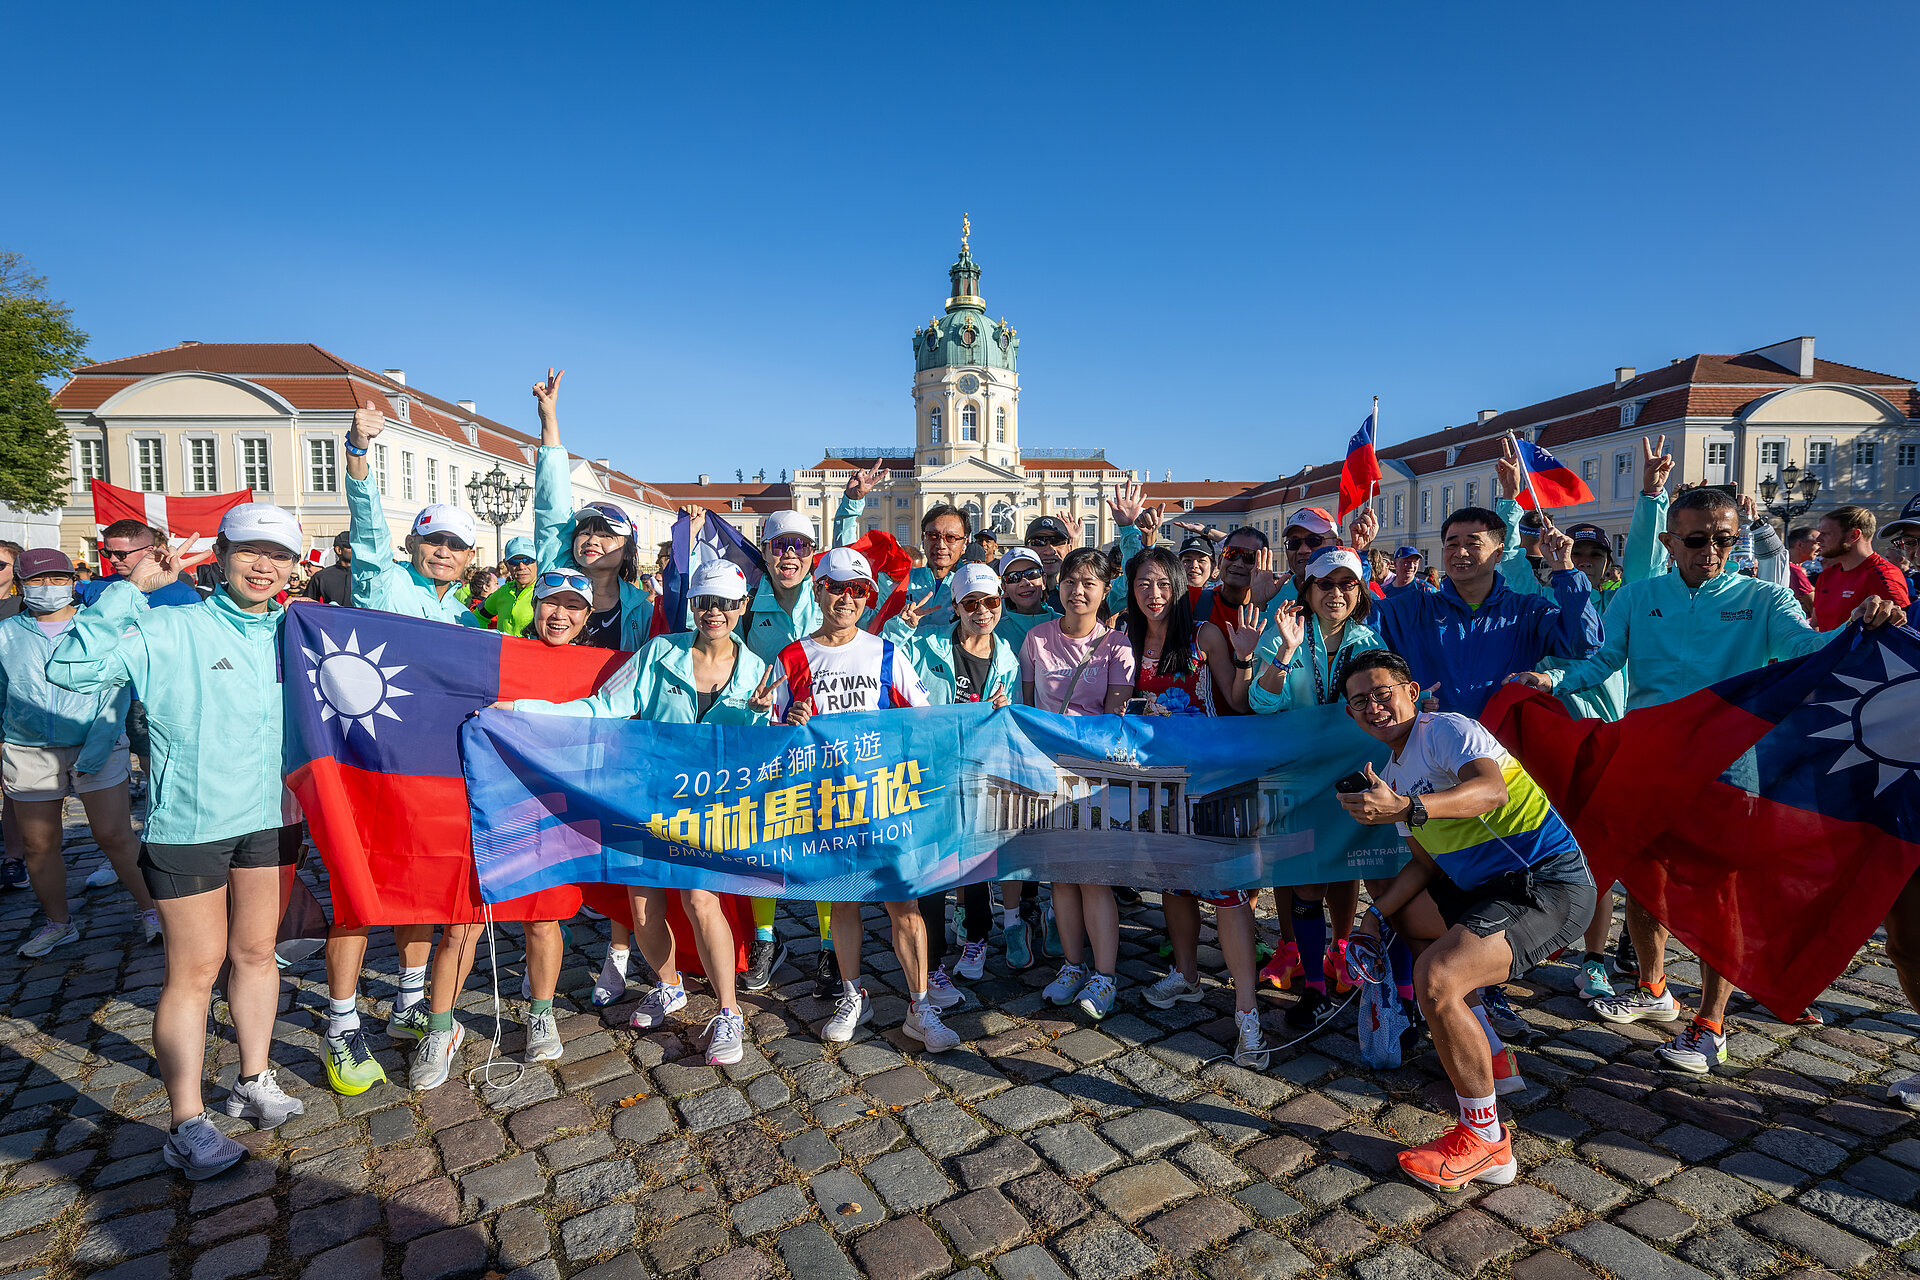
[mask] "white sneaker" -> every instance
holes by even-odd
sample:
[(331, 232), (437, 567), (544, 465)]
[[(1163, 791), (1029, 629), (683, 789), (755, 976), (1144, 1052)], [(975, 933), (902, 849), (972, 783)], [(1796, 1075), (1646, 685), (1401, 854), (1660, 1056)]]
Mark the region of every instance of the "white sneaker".
[(1176, 969), (1149, 987), (1142, 993), (1145, 1000), (1154, 1007), (1166, 1009), (1179, 1002), (1193, 1002), (1203, 1000), (1205, 992), (1197, 983), (1190, 982)]
[(1059, 967), (1054, 980), (1043, 991), (1044, 997), (1056, 1006), (1070, 1005), (1087, 980), (1087, 969), (1082, 965), (1066, 962)]
[(1673, 1039), (1655, 1048), (1655, 1054), (1663, 1063), (1696, 1074), (1708, 1074), (1714, 1065), (1726, 1063), (1727, 1055), (1727, 1038), (1724, 1032), (1716, 1033), (1697, 1022), (1692, 1022)]
[(248, 1156), (248, 1149), (223, 1133), (204, 1114), (193, 1117), (179, 1126), (178, 1130), (170, 1134), (163, 1148), (163, 1158), (170, 1167), (183, 1171), (190, 1180), (202, 1180), (222, 1172)]
[(560, 1059), (563, 1055), (563, 1045), (557, 1031), (556, 1016), (550, 1010), (543, 1013), (530, 1013), (526, 1025), (526, 1040), (523, 1061), (530, 1064), (535, 1062)]
[(963, 956), (955, 966), (955, 973), (970, 981), (980, 980), (984, 974), (984, 960), (987, 949), (986, 941), (979, 942), (966, 942), (963, 947)]
[(642, 1030), (653, 1030), (665, 1025), (670, 1015), (684, 1007), (689, 1002), (683, 985), (671, 987), (656, 985), (643, 998), (635, 1009), (630, 1021), (631, 1027)]
[(1911, 1110), (1920, 1111), (1920, 1074), (1915, 1074), (1888, 1086), (1888, 1099)]
[(1258, 1011), (1238, 1011), (1235, 1016), (1239, 1035), (1234, 1060), (1236, 1065), (1258, 1071), (1267, 1069), (1270, 1051), (1264, 1044), (1263, 1030)]
[(77, 940), (80, 936), (78, 928), (73, 922), (57, 923), (50, 921), (28, 939), (18, 950), (18, 955), (27, 958), (37, 958), (45, 955), (54, 948)]
[(464, 1039), (464, 1028), (457, 1021), (450, 1030), (431, 1030), (418, 1042), (410, 1069), (409, 1083), (414, 1090), (431, 1090), (445, 1083), (457, 1058), (458, 1052)]
[(163, 929), (157, 909), (149, 909), (140, 912), (140, 920), (146, 942), (150, 944), (162, 935)]
[(964, 1002), (965, 994), (953, 984), (943, 966), (937, 968), (928, 975), (927, 1002), (942, 1011)]
[(258, 1129), (273, 1129), (294, 1116), (304, 1113), (304, 1102), (283, 1092), (277, 1082), (275, 1072), (268, 1068), (251, 1082), (236, 1080), (225, 1101), (225, 1110), (230, 1117), (254, 1120)]
[(705, 1061), (711, 1066), (733, 1065), (739, 1063), (744, 1055), (744, 1018), (741, 1013), (722, 1011), (709, 1022), (708, 1028), (711, 1032)]
[(871, 1003), (864, 988), (858, 988), (852, 992), (844, 992), (837, 998), (834, 1012), (825, 1025), (822, 1034), (824, 1039), (830, 1042), (843, 1043), (851, 1040), (859, 1026), (871, 1019), (873, 1012)]
[(957, 1046), (962, 1042), (959, 1034), (945, 1025), (941, 1018), (939, 1009), (930, 1002), (914, 1002), (901, 1029), (904, 1034), (921, 1042), (928, 1052), (942, 1052)]
[(1624, 1024), (1643, 1020), (1669, 1022), (1679, 1018), (1680, 1008), (1669, 990), (1656, 997), (1645, 986), (1636, 986), (1625, 994), (1609, 998), (1603, 997), (1591, 1001), (1591, 1007), (1601, 1020), (1618, 1024)]
[(594, 1006), (603, 1007), (616, 1003), (624, 996), (628, 984), (624, 967), (616, 962), (610, 948), (592, 992), (591, 1001)]
[(95, 889), (108, 887), (118, 883), (119, 878), (116, 870), (110, 861), (103, 860), (100, 866), (86, 878), (85, 883), (86, 887)]

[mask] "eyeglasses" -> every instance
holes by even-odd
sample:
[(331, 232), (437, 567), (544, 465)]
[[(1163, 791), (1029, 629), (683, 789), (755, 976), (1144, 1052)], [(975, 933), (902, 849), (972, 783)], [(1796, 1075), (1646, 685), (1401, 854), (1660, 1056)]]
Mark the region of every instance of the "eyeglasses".
[(154, 544), (147, 544), (140, 547), (119, 551), (102, 548), (102, 554), (104, 558), (117, 561), (123, 561), (151, 550)]
[(1001, 606), (1002, 600), (998, 597), (970, 597), (960, 603), (960, 608), (968, 613), (997, 611)]
[(739, 600), (712, 595), (700, 595), (692, 598), (690, 603), (694, 612), (699, 613), (713, 611), (730, 612), (742, 607), (745, 603), (743, 599)]
[(852, 580), (843, 582), (831, 579), (823, 579), (830, 594), (839, 595), (852, 595), (858, 598), (864, 598), (874, 593), (874, 588), (867, 582), (860, 580)]
[(1347, 705), (1351, 711), (1360, 712), (1370, 705), (1377, 706), (1388, 706), (1395, 696), (1394, 690), (1403, 687), (1412, 687), (1413, 682), (1397, 682), (1394, 684), (1377, 688), (1365, 694), (1347, 699)]
[(558, 571), (541, 574), (538, 579), (538, 586), (554, 590), (570, 588), (591, 599), (591, 584), (586, 576)]
[(1253, 561), (1257, 559), (1257, 550), (1246, 548), (1237, 547), (1227, 549), (1221, 553), (1221, 559), (1223, 563), (1232, 563), (1242, 561)]
[(1032, 568), (1012, 570), (1002, 575), (1002, 583), (1017, 584), (1038, 581), (1044, 578), (1044, 571), (1037, 567)]
[(423, 535), (417, 535), (421, 544), (463, 551), (471, 549), (471, 545), (452, 534), (443, 532)]
[(1304, 549), (1317, 549), (1326, 545), (1332, 540), (1330, 535), (1308, 535), (1297, 537), (1288, 537), (1284, 539), (1284, 545), (1288, 551), (1296, 551)]
[(1055, 547), (1068, 545), (1072, 539), (1062, 536), (1033, 535), (1026, 540), (1026, 545), (1033, 548), (1044, 547)]
[(927, 530), (923, 535), (923, 541), (929, 543), (954, 544), (965, 544), (969, 539), (966, 534), (957, 535), (943, 534)]
[(263, 551), (240, 546), (230, 547), (229, 556), (233, 559), (243, 559), (249, 562), (255, 562), (265, 559), (277, 567), (291, 565), (297, 558), (294, 554), (283, 549)]
[(814, 544), (810, 538), (798, 536), (783, 536), (773, 539), (769, 545), (772, 552), (776, 557), (790, 554), (801, 557), (806, 557), (812, 555)]
[(1682, 546), (1690, 550), (1701, 550), (1711, 544), (1718, 550), (1724, 551), (1733, 548), (1739, 540), (1735, 534), (1720, 534), (1710, 535), (1703, 532), (1689, 535), (1679, 539)]

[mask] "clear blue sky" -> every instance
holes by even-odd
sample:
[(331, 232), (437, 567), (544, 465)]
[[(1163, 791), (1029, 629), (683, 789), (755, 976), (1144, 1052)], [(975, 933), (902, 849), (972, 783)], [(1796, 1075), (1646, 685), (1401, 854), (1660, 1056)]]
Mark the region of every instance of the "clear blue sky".
[(530, 381), (550, 363), (566, 367), (567, 443), (657, 480), (810, 465), (825, 444), (911, 444), (911, 330), (938, 311), (965, 210), (989, 310), (1021, 330), (1024, 445), (1104, 445), (1115, 463), (1190, 476), (1262, 478), (1337, 454), (1377, 393), (1390, 441), (1702, 351), (1736, 351), (1811, 332), (1822, 356), (1911, 376), (1920, 368), (1911, 61), (1920, 27), (1915, 5), (1302, 6), (395, 6), (381, 15), (311, 6), (26, 6), (10, 15), (12, 96), (36, 132), (9, 136), (11, 191), (0, 246), (23, 252), (76, 310), (98, 360), (194, 340), (316, 342), (368, 367), (404, 366), (414, 384), (531, 429)]

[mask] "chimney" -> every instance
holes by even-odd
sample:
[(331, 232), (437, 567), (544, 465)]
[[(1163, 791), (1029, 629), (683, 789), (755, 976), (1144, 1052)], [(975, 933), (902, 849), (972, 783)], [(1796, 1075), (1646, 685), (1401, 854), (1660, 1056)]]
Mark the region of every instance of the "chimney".
[(710, 474), (706, 473), (701, 473), (698, 477), (698, 484), (702, 486), (708, 486), (710, 483)]
[(1478, 423), (1483, 425), (1498, 415), (1500, 411), (1489, 409), (1483, 409), (1478, 412)]
[(1633, 380), (1637, 375), (1637, 368), (1630, 366), (1621, 366), (1616, 368), (1615, 373), (1614, 385), (1616, 389)]
[(470, 414), (477, 414), (477, 402), (471, 399), (463, 399), (455, 402), (459, 407)]
[(407, 385), (406, 372), (402, 369), (389, 368), (382, 371), (384, 375), (393, 381), (401, 385)]
[(178, 344), (183, 347), (189, 347), (202, 345), (200, 340), (185, 339)]
[(598, 458), (593, 460), (594, 465), (604, 470), (610, 470), (610, 458)]

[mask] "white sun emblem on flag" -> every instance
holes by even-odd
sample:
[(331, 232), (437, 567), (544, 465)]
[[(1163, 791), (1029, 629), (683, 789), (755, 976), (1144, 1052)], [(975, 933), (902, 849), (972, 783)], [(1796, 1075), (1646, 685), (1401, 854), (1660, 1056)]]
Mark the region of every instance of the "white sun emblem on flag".
[(1879, 682), (1835, 674), (1834, 678), (1859, 692), (1862, 697), (1809, 704), (1831, 708), (1847, 717), (1841, 724), (1811, 733), (1810, 737), (1849, 742), (1827, 772), (1832, 773), (1869, 764), (1878, 765), (1877, 796), (1907, 776), (1920, 773), (1920, 735), (1913, 726), (1920, 723), (1920, 673), (1884, 647), (1880, 651), (1887, 676)]
[(384, 643), (363, 653), (357, 643), (357, 632), (351, 632), (343, 647), (323, 632), (321, 636), (324, 653), (317, 653), (303, 646), (302, 651), (310, 663), (307, 673), (316, 701), (320, 702), (322, 722), (337, 716), (349, 726), (357, 725), (376, 738), (374, 719), (378, 715), (398, 721), (401, 717), (391, 709), (390, 700), (411, 695), (390, 680), (406, 669), (405, 665), (384, 667), (378, 664), (385, 647)]

